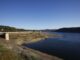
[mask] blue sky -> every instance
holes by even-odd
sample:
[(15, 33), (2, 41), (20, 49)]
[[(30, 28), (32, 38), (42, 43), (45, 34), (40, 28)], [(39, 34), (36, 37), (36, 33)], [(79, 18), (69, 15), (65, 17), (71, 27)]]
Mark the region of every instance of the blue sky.
[(0, 25), (5, 25), (12, 26), (20, 28), (31, 29), (55, 29), (65, 27), (80, 27), (80, 0), (0, 0)]

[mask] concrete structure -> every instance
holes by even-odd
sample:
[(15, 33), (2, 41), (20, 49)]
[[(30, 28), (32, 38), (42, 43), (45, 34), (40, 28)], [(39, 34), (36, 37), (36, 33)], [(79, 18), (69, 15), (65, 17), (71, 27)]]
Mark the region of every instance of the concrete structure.
[(9, 40), (9, 33), (5, 33), (5, 39), (8, 40)]

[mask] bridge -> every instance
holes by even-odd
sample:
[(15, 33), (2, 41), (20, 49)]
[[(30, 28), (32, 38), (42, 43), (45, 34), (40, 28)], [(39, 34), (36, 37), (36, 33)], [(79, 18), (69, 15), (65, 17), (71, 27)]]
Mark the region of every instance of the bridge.
[(28, 32), (0, 32), (0, 36), (3, 35), (4, 35), (5, 40), (10, 40), (10, 36), (9, 38), (10, 33), (21, 34), (31, 33), (31, 31), (26, 31)]

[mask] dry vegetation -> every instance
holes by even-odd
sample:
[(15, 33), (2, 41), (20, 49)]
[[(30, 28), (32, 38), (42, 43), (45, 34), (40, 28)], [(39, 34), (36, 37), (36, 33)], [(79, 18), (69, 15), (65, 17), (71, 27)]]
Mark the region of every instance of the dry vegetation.
[(26, 48), (19, 46), (21, 47), (17, 46), (16, 46), (12, 49), (5, 48), (5, 46), (1, 45), (0, 46), (0, 60), (63, 60), (54, 56), (48, 55), (44, 53), (42, 53), (38, 51), (28, 48)]
[(48, 55), (44, 53), (41, 53), (41, 52), (25, 47), (27, 48), (20, 46), (22, 45), (18, 45), (15, 43), (19, 43), (20, 44), (25, 42), (28, 43), (38, 41), (42, 39), (44, 39), (50, 37), (54, 37), (55, 36), (56, 38), (56, 35), (51, 35), (46, 33), (36, 32), (27, 32), (29, 33), (25, 33), (23, 34), (24, 33), (20, 34), (22, 33), (14, 34), (16, 33), (10, 34), (10, 41), (6, 41), (6, 40), (0, 38), (0, 60), (63, 60), (54, 56)]
[(0, 60), (24, 60), (19, 56), (21, 55), (17, 54), (13, 51), (7, 48), (2, 45), (0, 45)]
[(36, 42), (42, 40), (46, 38), (52, 37), (56, 37), (59, 36), (55, 34), (51, 34), (40, 32), (29, 32), (25, 33), (11, 33), (10, 36), (10, 40), (13, 40), (14, 43), (14, 41), (18, 44), (27, 43)]

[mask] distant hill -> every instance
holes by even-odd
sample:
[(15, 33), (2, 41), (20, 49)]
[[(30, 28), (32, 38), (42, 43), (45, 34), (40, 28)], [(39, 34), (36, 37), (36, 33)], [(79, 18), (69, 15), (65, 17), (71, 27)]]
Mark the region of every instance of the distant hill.
[(59, 32), (69, 32), (76, 33), (80, 33), (80, 27), (73, 27), (69, 28), (62, 28), (54, 31)]
[(24, 31), (36, 31), (49, 32), (69, 32), (76, 33), (80, 33), (80, 27), (75, 27), (65, 28), (55, 29), (51, 29), (39, 30), (31, 30), (21, 29), (14, 27), (8, 26), (0, 25), (0, 32), (11, 32)]
[(8, 26), (0, 25), (0, 32), (8, 31), (6, 32), (10, 31), (8, 32), (20, 31), (28, 31), (24, 29), (20, 29), (13, 27)]
[(47, 29), (43, 30), (39, 30), (39, 31), (46, 32), (53, 32), (57, 29)]
[(76, 33), (80, 33), (80, 27), (71, 27), (69, 28), (65, 28), (55, 29), (51, 29), (41, 30), (39, 31), (48, 32), (67, 32)]

